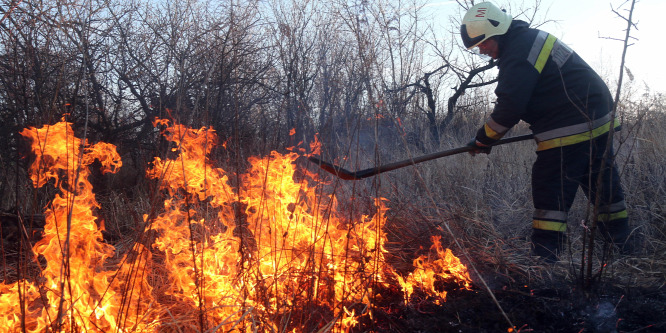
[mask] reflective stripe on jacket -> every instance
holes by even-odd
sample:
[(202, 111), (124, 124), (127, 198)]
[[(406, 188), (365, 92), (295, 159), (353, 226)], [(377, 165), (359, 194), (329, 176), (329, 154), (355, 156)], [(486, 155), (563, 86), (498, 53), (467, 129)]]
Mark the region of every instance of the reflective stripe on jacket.
[[(537, 151), (570, 145), (590, 140), (606, 133), (610, 130), (611, 123), (610, 114), (607, 114), (606, 116), (590, 122), (568, 126), (541, 133), (535, 134), (534, 138), (537, 142)], [(615, 118), (614, 125), (615, 129), (620, 127), (620, 122)]]

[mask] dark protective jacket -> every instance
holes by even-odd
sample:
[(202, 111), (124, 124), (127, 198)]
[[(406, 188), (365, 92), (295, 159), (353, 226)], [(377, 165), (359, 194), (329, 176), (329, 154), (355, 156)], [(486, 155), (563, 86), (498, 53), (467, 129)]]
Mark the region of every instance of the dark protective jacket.
[[(526, 22), (514, 20), (506, 34), (498, 38), (499, 50), (498, 65), (499, 69), (498, 82), (496, 89), (497, 102), (489, 120), (478, 132), (476, 138), (479, 142), (488, 145), (498, 140), (513, 126), (522, 120), (528, 123), (535, 136), (538, 146), (537, 151), (569, 145), (589, 140), (608, 132), (611, 124), (610, 113), (613, 103), (608, 87), (589, 65), (565, 44), (546, 32), (530, 28)], [(613, 121), (615, 127), (620, 123)]]

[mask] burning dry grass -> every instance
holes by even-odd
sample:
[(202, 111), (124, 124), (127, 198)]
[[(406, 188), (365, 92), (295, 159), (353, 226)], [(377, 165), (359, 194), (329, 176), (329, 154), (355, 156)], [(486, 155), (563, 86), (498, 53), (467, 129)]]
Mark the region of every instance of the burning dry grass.
[[(388, 208), (384, 199), (377, 197), (356, 212), (340, 208), (328, 185), (306, 170), (296, 174), (297, 153), (281, 154), (274, 152), (264, 158), (250, 158), (248, 171), (238, 176), (235, 186), (230, 185), (229, 173), (215, 165), (208, 157), (217, 140), (216, 132), (210, 128), (192, 129), (164, 120), (155, 120), (172, 149), (167, 157), (153, 159), (146, 176), (156, 182), (157, 190), (140, 218), (139, 211), (123, 209), (124, 197), (107, 197), (104, 208), (99, 204), (90, 181), (92, 164), (101, 166), (102, 173), (116, 172), (122, 163), (113, 146), (103, 143), (91, 145), (75, 137), (69, 123), (26, 129), (21, 133), (32, 142), (35, 158), (30, 168), (35, 187), (54, 185), (58, 192), (46, 211), (46, 221), (42, 237), (32, 248), (32, 262), (44, 262), (33, 275), (26, 277), (24, 270), (16, 282), (0, 284), (0, 327), (5, 331), (56, 332), (97, 331), (147, 332), (152, 331), (202, 332), (207, 331), (349, 331), (364, 323), (372, 325), (374, 314), (396, 299), (409, 303), (415, 293), (438, 304), (446, 299), (447, 291), (470, 288), (471, 281), (464, 265), (433, 236), (429, 253), (414, 259), (415, 268), (401, 274), (387, 263), (387, 237), (384, 230)], [(102, 211), (107, 218), (132, 222), (105, 229), (95, 213)]]
[[(466, 332), (505, 331), (511, 321), (519, 328), (547, 331), (612, 328), (659, 331), (666, 323), (642, 317), (637, 309), (664, 310), (666, 299), (663, 292), (666, 270), (666, 234), (664, 213), (665, 145), (666, 116), (657, 113), (648, 120), (620, 133), (618, 164), (622, 171), (632, 223), (644, 240), (644, 252), (634, 256), (606, 256), (601, 246), (595, 259), (597, 289), (581, 294), (581, 227), (586, 203), (581, 193), (572, 210), (569, 254), (557, 265), (544, 266), (530, 258), (528, 240), (531, 211), (529, 177), (534, 147), (528, 142), (495, 148), (491, 156), (455, 156), (395, 171), (370, 181), (344, 182), (334, 178), (319, 179), (316, 168), (298, 168), (300, 151), (249, 159), (247, 171), (234, 174), (219, 167), (208, 155), (218, 143), (213, 129), (192, 129), (165, 121), (157, 122), (171, 147), (169, 155), (153, 160), (147, 174), (154, 186), (133, 187), (134, 197), (112, 192), (82, 195), (88, 175), (78, 164), (101, 166), (92, 158), (92, 145), (80, 151), (80, 143), (67, 128), (62, 139), (72, 150), (63, 150), (65, 167), (58, 171), (43, 168), (60, 160), (38, 149), (41, 162), (36, 183), (44, 185), (41, 190), (66, 199), (62, 204), (48, 204), (46, 214), (57, 231), (32, 244), (5, 249), (4, 280), (1, 297), (3, 329), (13, 331), (42, 331), (48, 326), (54, 331), (146, 331), (207, 332), (218, 331), (435, 331), (451, 329)], [(117, 171), (119, 160), (109, 146), (100, 145), (109, 171)], [(470, 269), (450, 278), (456, 267)], [(386, 160), (404, 159), (393, 152)], [(78, 188), (68, 185), (74, 179), (80, 179)], [(74, 250), (66, 255), (66, 239)], [(81, 252), (84, 259), (70, 260)], [(86, 224), (75, 224), (82, 215)]]

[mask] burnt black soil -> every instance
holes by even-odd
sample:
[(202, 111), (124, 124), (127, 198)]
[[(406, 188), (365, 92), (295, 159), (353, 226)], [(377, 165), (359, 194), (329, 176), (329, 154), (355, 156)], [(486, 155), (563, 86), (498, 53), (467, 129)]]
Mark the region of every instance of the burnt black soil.
[[(666, 292), (664, 288), (653, 290), (618, 286), (611, 281), (598, 283), (588, 291), (584, 291), (573, 284), (561, 283), (559, 285), (532, 287), (525, 285), (508, 285), (492, 291), (506, 315), (516, 328), (513, 332), (666, 332)], [(487, 290), (476, 287), (472, 290), (456, 290), (449, 292), (446, 302), (438, 305), (431, 299), (421, 299), (414, 297), (409, 305), (394, 303), (375, 314), (375, 319), (372, 323), (366, 322), (360, 331), (385, 332), (511, 332), (509, 324)]]

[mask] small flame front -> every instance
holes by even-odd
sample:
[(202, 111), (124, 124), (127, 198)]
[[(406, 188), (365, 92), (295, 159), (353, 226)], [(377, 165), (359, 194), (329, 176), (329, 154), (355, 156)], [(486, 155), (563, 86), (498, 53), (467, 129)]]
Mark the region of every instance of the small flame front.
[(155, 212), (144, 214), (144, 229), (134, 247), (119, 259), (112, 246), (104, 242), (93, 209), (100, 209), (92, 190), (89, 166), (96, 160), (101, 163), (103, 172), (115, 172), (122, 164), (114, 146), (104, 143), (90, 145), (74, 137), (70, 123), (63, 122), (41, 128), (28, 128), (20, 133), (31, 142), (36, 159), (29, 168), (36, 188), (52, 183), (60, 191), (46, 210), (47, 221), (43, 237), (33, 248), (35, 255), (45, 258), (39, 279), (0, 285), (0, 327), (1, 331), (60, 332), (262, 331), (295, 332), (326, 331), (349, 331), (381, 307), (381, 290), (401, 288), (407, 303), (415, 288), (444, 301), (447, 293), (437, 281), (452, 281), (461, 288), (470, 288), (471, 281), (464, 265), (448, 250), (443, 249), (438, 238), (433, 238), (433, 256), (415, 259), (415, 271), (404, 279), (386, 263), (386, 199), (376, 198), (371, 212), (356, 219), (339, 206), (330, 186), (306, 170), (296, 171), (297, 152), (282, 154), (274, 152), (264, 158), (250, 157), (248, 172), (232, 179), (226, 171), (214, 165), (208, 156), (218, 144), (217, 133), (211, 128), (192, 129), (157, 118), (154, 124), (163, 128), (162, 135), (173, 146), (168, 158), (154, 158), (146, 176), (157, 181), (163, 200)]

